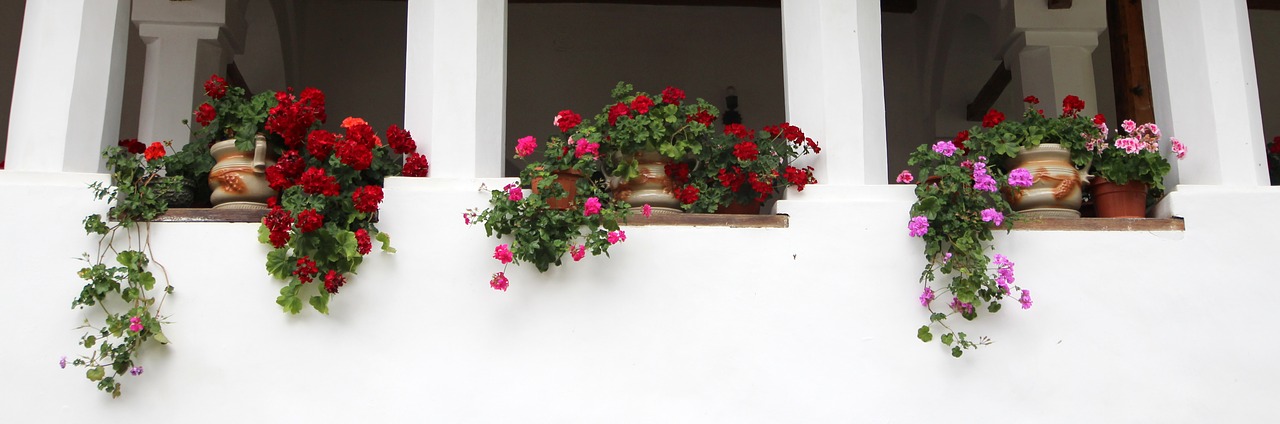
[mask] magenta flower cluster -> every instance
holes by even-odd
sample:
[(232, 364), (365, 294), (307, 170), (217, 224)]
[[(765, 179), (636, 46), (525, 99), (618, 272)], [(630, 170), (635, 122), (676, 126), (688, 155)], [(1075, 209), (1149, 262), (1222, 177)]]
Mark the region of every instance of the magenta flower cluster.
[(910, 236), (915, 237), (919, 237), (924, 235), (928, 232), (929, 226), (928, 219), (924, 216), (915, 216), (910, 221), (908, 227)]
[(1008, 178), (1008, 182), (1011, 186), (1018, 187), (1031, 187), (1034, 183), (1034, 178), (1028, 170), (1024, 168), (1016, 168), (1009, 173)]
[(992, 264), (997, 266), (997, 271), (996, 282), (1002, 293), (1007, 295), (1010, 294), (1010, 286), (1015, 282), (1014, 272), (1013, 268), (1015, 264), (1006, 257), (1000, 254), (995, 254)]
[(973, 164), (972, 176), (974, 181), (974, 189), (983, 191), (992, 192), (997, 191), (997, 182), (987, 172), (987, 164), (985, 163), (986, 157), (979, 157), (979, 161)]
[(947, 157), (951, 157), (955, 152), (957, 148), (952, 141), (945, 141), (939, 141), (934, 144), (932, 148), (934, 151)]
[(501, 244), (496, 247), (493, 257), (498, 260), (504, 265), (509, 263), (513, 261), (513, 255), (509, 248), (508, 244)]
[(909, 184), (914, 181), (914, 176), (907, 170), (902, 170), (896, 178), (896, 183)]
[(583, 209), (584, 216), (589, 216), (600, 213), (602, 206), (598, 198), (596, 197), (589, 197), (584, 203), (584, 211)]
[(996, 226), (1000, 226), (1005, 218), (1002, 213), (993, 208), (988, 208), (981, 211), (981, 217), (982, 221), (987, 222), (992, 222)]
[(931, 301), (935, 299), (935, 293), (931, 287), (926, 286), (923, 291), (919, 298), (920, 302), (922, 306), (928, 307)]

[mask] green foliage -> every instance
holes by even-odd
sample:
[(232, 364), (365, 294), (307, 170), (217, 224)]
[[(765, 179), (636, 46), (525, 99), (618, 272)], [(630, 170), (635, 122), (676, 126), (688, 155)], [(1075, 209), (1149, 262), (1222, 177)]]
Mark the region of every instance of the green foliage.
[[(795, 186), (802, 191), (806, 184), (816, 183), (812, 167), (797, 168), (791, 165), (799, 157), (812, 153), (817, 154), (820, 150), (816, 142), (805, 136), (800, 128), (786, 123), (756, 131), (752, 131), (734, 123), (727, 127), (725, 133), (709, 137), (703, 149), (689, 161), (676, 167), (672, 177), (677, 186), (690, 186), (696, 188), (697, 200), (680, 205), (685, 211), (709, 213), (732, 204), (761, 204), (769, 198), (779, 195), (788, 187)], [(757, 153), (754, 158), (734, 151), (740, 147), (753, 147)]]
[[(1101, 141), (1092, 149), (1086, 151), (1093, 163), (1095, 176), (1107, 179), (1114, 183), (1123, 185), (1133, 181), (1141, 182), (1148, 187), (1149, 200), (1158, 199), (1164, 192), (1163, 178), (1170, 172), (1172, 167), (1169, 161), (1160, 154), (1160, 133), (1158, 127), (1149, 123), (1140, 125), (1126, 120), (1117, 130), (1114, 138), (1110, 141)], [(1172, 139), (1173, 146), (1181, 146), (1180, 142)], [(1126, 130), (1126, 126), (1130, 126), (1131, 130)]]
[[(106, 222), (97, 214), (87, 216), (82, 222), (86, 233), (98, 238), (98, 252), (93, 255), (86, 253), (81, 258), (88, 264), (76, 273), (85, 283), (70, 306), (80, 309), (87, 307), (100, 309), (104, 318), (97, 323), (86, 320), (80, 328), (86, 329), (78, 344), (89, 351), (69, 363), (85, 368), (85, 377), (95, 383), (97, 388), (115, 397), (120, 396), (125, 374), (140, 375), (143, 369), (138, 363), (144, 345), (151, 340), (166, 345), (168, 340), (161, 331), (166, 322), (160, 312), (164, 299), (174, 290), (165, 277), (164, 286), (156, 293), (157, 278), (150, 269), (153, 262), (146, 252), (150, 252), (148, 221), (163, 213), (168, 206), (158, 195), (165, 161), (158, 159), (147, 161), (139, 154), (130, 153), (124, 148), (112, 145), (103, 152), (113, 185), (94, 184), (89, 187), (97, 199), (116, 203), (111, 209), (112, 222)], [(113, 265), (107, 259), (110, 252), (116, 252)], [(122, 231), (126, 235), (121, 242), (117, 237)]]
[(1043, 143), (1058, 143), (1071, 154), (1072, 161), (1078, 168), (1088, 168), (1090, 157), (1086, 154), (1088, 142), (1102, 137), (1098, 128), (1090, 118), (1079, 115), (1078, 111), (1053, 117), (1045, 116), (1043, 110), (1036, 109), (1035, 103), (1028, 102), (1022, 116), (1023, 121), (1005, 120), (991, 127), (980, 127), (976, 126), (969, 130), (971, 150), (975, 153), (990, 158), (990, 163), (999, 168), (1004, 168), (1004, 161), (1017, 155), (1021, 149), (1028, 149), (1036, 147)]
[[(619, 82), (611, 92), (613, 102), (604, 106), (599, 114), (594, 117), (594, 125), (603, 141), (600, 152), (606, 161), (605, 168), (612, 175), (628, 179), (639, 175), (638, 163), (635, 158), (637, 154), (644, 152), (657, 152), (671, 159), (683, 159), (687, 156), (699, 154), (707, 140), (714, 132), (711, 126), (693, 120), (701, 111), (718, 117), (718, 109), (703, 99), (699, 99), (679, 105), (664, 102), (662, 96), (635, 91), (630, 83)], [(641, 96), (649, 98), (655, 104), (643, 113), (633, 108), (634, 101)], [(610, 123), (610, 109), (621, 103), (627, 106), (627, 112)]]
[[(275, 92), (269, 90), (251, 96), (242, 87), (230, 86), (221, 98), (208, 98), (206, 104), (210, 105), (216, 113), (214, 119), (206, 125), (202, 125), (195, 132), (195, 137), (190, 144), (194, 144), (189, 160), (196, 162), (203, 160), (198, 157), (201, 150), (207, 155), (209, 146), (215, 142), (235, 138), (237, 150), (250, 151), (254, 149), (254, 139), (257, 134), (269, 134), (265, 127), (270, 110), (278, 104)], [(185, 165), (188, 159), (183, 158), (178, 169), (186, 175), (198, 177), (200, 168), (207, 174), (209, 168), (203, 168), (203, 161), (188, 169)]]

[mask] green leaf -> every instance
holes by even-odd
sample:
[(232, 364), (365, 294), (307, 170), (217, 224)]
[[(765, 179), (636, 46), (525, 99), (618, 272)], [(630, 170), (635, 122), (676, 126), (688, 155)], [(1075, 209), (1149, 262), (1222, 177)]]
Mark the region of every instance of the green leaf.
[(950, 346), (954, 340), (954, 336), (952, 333), (948, 333), (946, 334), (945, 334), (940, 337), (940, 341), (944, 344)]
[(956, 346), (952, 347), (952, 356), (957, 358), (961, 357), (963, 353), (960, 347), (959, 346)]
[(258, 241), (263, 244), (270, 244), (270, 232), (268, 228), (264, 225), (260, 225), (258, 231)]
[(919, 328), (917, 336), (922, 342), (928, 342), (932, 340), (933, 336), (931, 333), (928, 325), (924, 325)]
[(1001, 308), (1002, 307), (1000, 303), (997, 302), (993, 302), (989, 304), (988, 309), (989, 312), (992, 313), (998, 312)]
[(945, 319), (946, 319), (946, 314), (942, 313), (933, 313), (930, 317), (930, 321), (935, 322), (941, 321)]
[(383, 232), (379, 232), (375, 237), (381, 244), (381, 248), (384, 252), (391, 253), (395, 253), (396, 249), (391, 246), (390, 241), (390, 237), (387, 233)]
[(84, 340), (83, 344), (85, 348), (90, 348), (95, 344), (97, 339), (94, 335), (89, 335), (84, 338)]
[[(328, 300), (328, 296), (323, 296), (318, 295), (316, 296), (312, 296), (309, 300), (310, 305), (315, 309), (321, 313), (327, 315), (329, 311), (327, 306)], [(322, 290), (321, 293), (327, 295), (328, 292)]]
[(293, 271), (294, 264), (289, 263), (288, 247), (284, 247), (275, 249), (268, 253), (267, 257), (266, 268), (268, 274), (280, 279), (287, 279)]
[(105, 376), (105, 370), (100, 366), (91, 368), (86, 371), (86, 376), (89, 380), (93, 381), (97, 381), (102, 380)]
[(152, 337), (158, 342), (162, 344), (169, 344), (170, 342), (164, 334), (160, 332), (155, 332)]

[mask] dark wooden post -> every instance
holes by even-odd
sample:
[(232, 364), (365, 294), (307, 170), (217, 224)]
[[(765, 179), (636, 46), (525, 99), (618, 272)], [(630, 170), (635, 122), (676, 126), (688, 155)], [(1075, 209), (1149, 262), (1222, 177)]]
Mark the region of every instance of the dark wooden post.
[(1154, 122), (1155, 118), (1154, 114), (1143, 19), (1141, 0), (1107, 0), (1108, 29), (1110, 35), (1111, 55), (1117, 116), (1115, 120), (1131, 119), (1137, 122)]

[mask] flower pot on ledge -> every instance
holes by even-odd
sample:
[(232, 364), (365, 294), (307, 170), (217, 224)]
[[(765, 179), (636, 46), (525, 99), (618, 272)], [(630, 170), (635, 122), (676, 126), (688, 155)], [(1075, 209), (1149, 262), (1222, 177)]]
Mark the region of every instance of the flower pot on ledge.
[(251, 152), (240, 151), (236, 148), (234, 139), (225, 140), (213, 144), (209, 150), (217, 162), (210, 171), (208, 182), (212, 192), (210, 201), (214, 209), (266, 209), (266, 200), (277, 193), (269, 186), (265, 177), (265, 169), (274, 164), (274, 158), (269, 157), (265, 136), (259, 135), (255, 139), (255, 150)]
[(1103, 218), (1145, 218), (1147, 190), (1146, 184), (1140, 181), (1131, 181), (1121, 186), (1099, 176), (1094, 182), (1092, 188), (1093, 197), (1098, 217)]
[[(572, 170), (568, 171), (554, 171), (555, 180), (564, 190), (566, 194), (560, 197), (554, 198), (543, 198), (551, 209), (562, 210), (568, 210), (574, 207), (575, 200), (577, 195), (577, 182), (583, 175)], [(542, 179), (541, 177), (536, 177), (532, 179), (532, 192), (540, 195), (538, 186)]]
[(1022, 149), (1017, 156), (1008, 163), (1008, 170), (1020, 168), (1026, 169), (1033, 177), (1033, 185), (1026, 188), (1015, 188), (1006, 196), (1014, 210), (1025, 214), (1046, 217), (1079, 218), (1082, 198), (1081, 185), (1085, 182), (1081, 174), (1070, 161), (1070, 152), (1055, 143), (1045, 143), (1033, 149)]
[(671, 163), (671, 159), (656, 152), (643, 152), (636, 155), (639, 171), (639, 175), (631, 179), (617, 182), (613, 190), (613, 198), (632, 204), (632, 211), (638, 211), (643, 205), (648, 204), (655, 212), (682, 213), (680, 201), (674, 196), (674, 184), (666, 173), (666, 166)]

